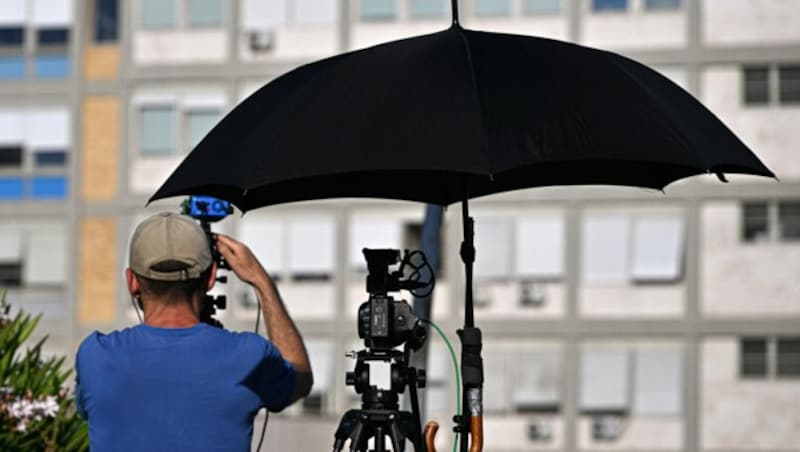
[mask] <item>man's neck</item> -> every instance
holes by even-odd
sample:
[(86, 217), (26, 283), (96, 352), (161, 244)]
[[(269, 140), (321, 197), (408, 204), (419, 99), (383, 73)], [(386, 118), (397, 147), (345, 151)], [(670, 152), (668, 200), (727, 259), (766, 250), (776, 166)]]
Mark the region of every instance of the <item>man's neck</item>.
[(151, 326), (165, 328), (187, 328), (197, 325), (200, 321), (199, 314), (194, 308), (194, 304), (189, 302), (173, 303), (168, 304), (154, 300), (144, 302), (144, 323)]

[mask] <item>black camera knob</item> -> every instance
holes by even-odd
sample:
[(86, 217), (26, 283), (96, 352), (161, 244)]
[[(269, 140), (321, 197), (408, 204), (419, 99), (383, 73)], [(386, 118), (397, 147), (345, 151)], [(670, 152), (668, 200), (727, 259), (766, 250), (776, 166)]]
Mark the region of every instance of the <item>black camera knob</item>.
[(356, 382), (355, 372), (346, 372), (346, 385), (350, 386), (354, 386)]

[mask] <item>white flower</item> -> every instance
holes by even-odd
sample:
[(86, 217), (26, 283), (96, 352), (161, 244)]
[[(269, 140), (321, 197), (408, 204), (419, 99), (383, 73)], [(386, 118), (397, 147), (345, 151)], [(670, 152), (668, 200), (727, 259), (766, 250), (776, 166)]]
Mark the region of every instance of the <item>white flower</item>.
[(55, 396), (47, 396), (45, 400), (39, 402), (38, 407), (45, 416), (51, 417), (55, 417), (59, 409), (59, 405)]
[(25, 432), (27, 429), (27, 422), (26, 420), (22, 420), (17, 424), (16, 429), (16, 431), (23, 432)]

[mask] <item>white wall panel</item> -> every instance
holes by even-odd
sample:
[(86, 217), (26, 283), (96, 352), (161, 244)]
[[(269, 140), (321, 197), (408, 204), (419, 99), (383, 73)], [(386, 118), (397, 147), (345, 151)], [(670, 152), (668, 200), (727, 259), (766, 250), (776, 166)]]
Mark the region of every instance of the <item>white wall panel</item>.
[(67, 110), (57, 109), (51, 110), (30, 111), (27, 116), (26, 126), (27, 144), (34, 148), (54, 148), (63, 149), (69, 147), (71, 126), (70, 128), (69, 114)]
[(319, 218), (315, 219), (296, 219), (289, 222), (288, 238), (290, 247), (288, 267), (292, 273), (321, 273), (325, 274), (332, 273), (334, 268), (336, 246), (335, 245), (335, 223), (330, 219)]
[(634, 411), (639, 414), (674, 415), (679, 414), (681, 406), (682, 386), (682, 360), (680, 351), (677, 347), (657, 346), (644, 346), (636, 348), (635, 371), (636, 387), (634, 401)]
[(585, 410), (618, 410), (627, 409), (628, 405), (627, 389), (629, 384), (628, 371), (629, 352), (623, 349), (603, 348), (605, 349), (588, 349), (584, 351), (581, 362), (581, 372), (580, 403), (581, 408)]
[(33, 0), (33, 23), (38, 26), (61, 27), (69, 26), (72, 20), (72, 0)]
[(679, 278), (682, 272), (682, 267), (684, 243), (684, 229), (681, 218), (658, 217), (638, 218), (634, 221), (634, 245), (632, 265), (632, 277), (637, 280), (654, 281), (673, 281)]
[(0, 9), (0, 25), (24, 26), (26, 20), (26, 0), (3, 0)]
[(0, 144), (22, 144), (25, 140), (25, 114), (21, 111), (6, 110), (4, 111), (0, 111)]
[(271, 29), (286, 24), (287, 20), (287, 0), (243, 0), (241, 7), (241, 17), (240, 22), (245, 30), (252, 30)]
[(583, 224), (583, 236), (582, 241), (583, 265), (582, 274), (585, 281), (599, 282), (624, 280), (628, 273), (629, 233), (629, 221), (625, 216), (603, 215), (588, 215)]
[(564, 234), (564, 225), (563, 218), (559, 216), (545, 217), (546, 216), (524, 218), (518, 220), (516, 226), (516, 250), (517, 274), (523, 277), (530, 276), (548, 278), (556, 278), (563, 275), (563, 262), (565, 249)]
[(241, 241), (250, 247), (250, 248), (268, 272), (273, 275), (279, 275), (285, 271), (284, 248), (284, 226), (279, 220), (267, 220), (252, 214), (252, 216), (245, 216), (240, 224), (239, 231)]
[(30, 231), (26, 241), (24, 273), (25, 284), (63, 284), (67, 281), (66, 252), (67, 244), (65, 231), (61, 228), (53, 227), (35, 228)]
[(366, 269), (366, 262), (362, 250), (364, 248), (387, 248), (400, 249), (402, 246), (402, 227), (399, 219), (383, 218), (354, 218), (349, 229), (349, 252), (348, 257), (350, 265), (354, 268)]

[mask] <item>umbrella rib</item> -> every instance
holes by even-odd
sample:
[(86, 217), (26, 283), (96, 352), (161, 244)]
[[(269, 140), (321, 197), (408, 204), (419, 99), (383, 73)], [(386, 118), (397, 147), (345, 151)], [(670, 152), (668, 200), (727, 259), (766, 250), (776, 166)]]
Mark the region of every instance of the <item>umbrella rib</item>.
[(488, 150), (488, 134), (484, 116), (484, 112), (479, 89), (470, 45), (468, 40), (465, 34), (465, 30), (459, 26), (456, 26), (464, 46), (470, 73), (471, 81), (476, 101), (478, 105), (479, 119), (481, 130), (481, 149), (490, 172), (489, 177), (493, 177), (494, 170)]

